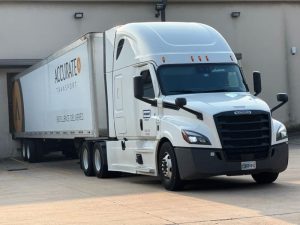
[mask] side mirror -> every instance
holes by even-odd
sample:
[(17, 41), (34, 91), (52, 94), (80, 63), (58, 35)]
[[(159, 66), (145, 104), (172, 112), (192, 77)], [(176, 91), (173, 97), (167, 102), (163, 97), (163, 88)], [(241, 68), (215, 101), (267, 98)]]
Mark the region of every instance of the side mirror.
[(181, 108), (187, 104), (186, 98), (176, 98), (175, 101), (176, 107), (177, 105), (180, 109)]
[(278, 93), (277, 96), (277, 101), (282, 102), (287, 102), (288, 100), (288, 95), (285, 93)]
[(272, 112), (276, 110), (286, 103), (287, 101), (288, 103), (288, 95), (285, 93), (278, 93), (277, 96), (277, 101), (282, 102), (276, 106), (275, 107), (271, 109), (271, 113)]
[(134, 77), (134, 94), (135, 98), (140, 99), (142, 99), (144, 94), (143, 91), (143, 81), (141, 76), (136, 76), (138, 77)]
[(254, 71), (253, 74), (253, 78), (254, 90), (255, 94), (253, 95), (257, 96), (260, 92), (261, 94), (261, 76), (260, 72), (256, 71)]

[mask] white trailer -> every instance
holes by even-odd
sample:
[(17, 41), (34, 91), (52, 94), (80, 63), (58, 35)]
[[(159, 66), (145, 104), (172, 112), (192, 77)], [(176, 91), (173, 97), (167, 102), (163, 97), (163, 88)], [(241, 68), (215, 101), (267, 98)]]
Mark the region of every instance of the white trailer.
[(216, 30), (204, 24), (190, 23), (167, 22), (165, 23), (134, 23), (116, 27), (102, 33), (89, 33), (77, 41), (15, 77), (12, 86), (12, 100), (13, 136), (22, 140), (22, 154), (24, 159), (34, 163), (45, 150), (59, 149), (71, 154), (72, 145), (78, 150), (82, 169), (87, 176), (107, 177), (114, 171), (159, 176), (167, 189), (174, 190), (181, 188), (185, 180), (189, 180), (218, 175), (236, 175), (251, 174), (257, 183), (270, 183), (276, 180), (279, 173), (287, 169), (288, 159), (288, 142), (286, 129), (283, 124), (272, 118), (271, 113), (288, 100), (286, 94), (278, 94), (277, 99), (282, 102), (271, 110), (266, 103), (257, 97), (261, 89), (259, 72), (254, 72), (254, 82), (255, 96), (250, 93), (234, 54), (225, 40)]

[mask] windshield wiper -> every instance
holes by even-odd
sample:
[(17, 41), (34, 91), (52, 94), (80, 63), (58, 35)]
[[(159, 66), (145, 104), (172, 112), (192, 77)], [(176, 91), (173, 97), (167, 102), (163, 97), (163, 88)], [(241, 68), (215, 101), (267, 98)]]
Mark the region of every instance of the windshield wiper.
[(224, 89), (215, 89), (213, 90), (201, 91), (201, 93), (206, 93), (221, 92), (234, 92), (232, 90)]
[(240, 90), (235, 90), (221, 89), (205, 90), (195, 90), (185, 89), (181, 89), (179, 90), (172, 90), (168, 92), (173, 93), (184, 94), (199, 93), (207, 93), (222, 92), (240, 92)]
[(187, 89), (182, 89), (178, 90), (171, 90), (167, 92), (173, 93), (177, 93), (181, 94), (186, 93), (199, 93), (199, 91)]

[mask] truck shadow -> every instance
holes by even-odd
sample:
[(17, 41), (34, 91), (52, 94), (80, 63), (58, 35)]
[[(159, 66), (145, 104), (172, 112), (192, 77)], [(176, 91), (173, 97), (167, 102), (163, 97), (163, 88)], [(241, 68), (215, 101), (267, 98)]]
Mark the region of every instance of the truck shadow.
[[(174, 193), (186, 194), (191, 193), (195, 193), (218, 192), (218, 191), (222, 192), (225, 190), (235, 191), (260, 190), (266, 190), (271, 188), (274, 189), (274, 188), (278, 189), (285, 188), (285, 185), (280, 183), (280, 180), (277, 184), (276, 182), (272, 184), (260, 185), (254, 182), (250, 176), (228, 177), (223, 176), (221, 177), (215, 177), (196, 180), (190, 181), (185, 181), (183, 189)], [(164, 190), (158, 177), (144, 177), (140, 175), (123, 174), (119, 177), (127, 177), (129, 178), (128, 182), (141, 185), (150, 185), (158, 188)]]
[(228, 189), (233, 190), (250, 189), (262, 187), (262, 185), (258, 185), (253, 181), (252, 181), (250, 175), (246, 177), (250, 179), (245, 179), (245, 177), (241, 178), (235, 177), (236, 178), (224, 177), (217, 177), (202, 179), (197, 180), (193, 181), (186, 181), (185, 184), (184, 190), (187, 191), (195, 191), (199, 190), (204, 191), (212, 191)]

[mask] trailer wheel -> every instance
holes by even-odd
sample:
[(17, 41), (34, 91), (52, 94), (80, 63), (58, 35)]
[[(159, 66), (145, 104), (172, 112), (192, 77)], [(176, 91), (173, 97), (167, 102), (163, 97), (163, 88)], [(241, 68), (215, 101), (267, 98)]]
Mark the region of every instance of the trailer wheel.
[(253, 179), (257, 182), (255, 183), (262, 184), (269, 184), (274, 182), (278, 177), (279, 173), (265, 172), (264, 173), (252, 174)]
[(92, 159), (93, 153), (92, 155), (91, 143), (85, 142), (84, 142), (81, 147), (80, 156), (80, 161), (81, 167), (83, 171), (86, 176), (93, 176), (94, 174)]
[(176, 159), (173, 146), (168, 142), (164, 142), (166, 143), (163, 143), (160, 149), (158, 161), (158, 166), (159, 174), (161, 181), (163, 185), (167, 190), (174, 191), (179, 190), (183, 188), (183, 183), (181, 179), (180, 178)]
[(38, 152), (36, 147), (35, 142), (30, 140), (31, 141), (27, 141), (26, 148), (26, 157), (28, 161), (28, 162), (33, 163), (38, 162)]
[(23, 141), (22, 144), (22, 159), (25, 161), (27, 161), (27, 150), (26, 147), (27, 149), (27, 145), (26, 141)]
[(95, 175), (99, 178), (108, 178), (110, 174), (108, 171), (107, 158), (106, 151), (100, 143), (96, 143), (94, 146), (93, 151), (93, 166)]

